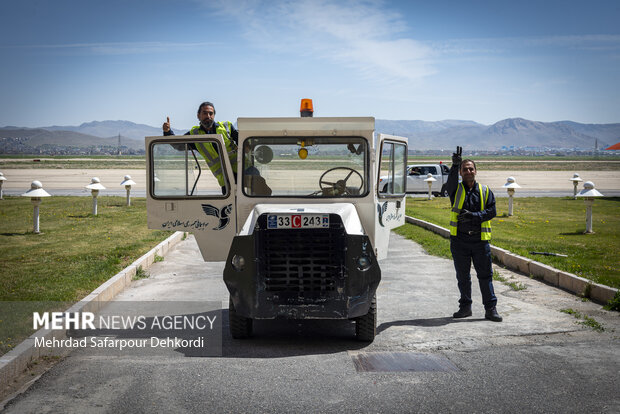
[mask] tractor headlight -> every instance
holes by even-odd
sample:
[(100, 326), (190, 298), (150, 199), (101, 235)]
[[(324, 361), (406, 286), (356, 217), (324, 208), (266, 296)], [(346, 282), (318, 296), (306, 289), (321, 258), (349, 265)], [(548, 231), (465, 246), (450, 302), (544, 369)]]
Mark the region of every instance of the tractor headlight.
[(235, 254), (231, 260), (231, 264), (234, 269), (234, 270), (239, 272), (243, 270), (244, 270), (245, 264), (245, 260), (243, 256)]
[(358, 269), (362, 271), (363, 271), (367, 270), (370, 266), (371, 264), (371, 260), (369, 257), (365, 256), (360, 256), (357, 260)]

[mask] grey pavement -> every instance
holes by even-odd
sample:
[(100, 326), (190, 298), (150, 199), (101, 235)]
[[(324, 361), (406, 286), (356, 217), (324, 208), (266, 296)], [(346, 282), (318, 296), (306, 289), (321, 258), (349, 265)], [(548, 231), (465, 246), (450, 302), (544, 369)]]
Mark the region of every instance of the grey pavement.
[[(620, 318), (618, 312), (610, 312), (561, 290), (504, 269), (497, 269), (507, 280), (525, 284), (526, 290), (515, 291), (505, 284), (495, 281), (499, 311), (505, 319), (503, 323), (486, 322), (477, 283), (473, 283), (474, 316), (456, 321), (449, 316), (456, 310), (458, 294), (452, 261), (427, 255), (420, 246), (392, 233), (389, 258), (382, 262), (382, 281), (378, 291), (378, 336), (371, 345), (354, 341), (354, 325), (347, 321), (256, 321), (254, 339), (234, 341), (227, 332), (227, 292), (222, 279), (223, 263), (204, 263), (191, 236), (150, 268), (150, 278), (137, 281), (117, 297), (116, 301), (172, 301), (205, 300), (220, 302), (223, 321), (222, 357), (192, 357), (175, 348), (156, 355), (137, 352), (118, 353), (114, 355), (94, 354), (76, 350), (56, 365), (25, 392), (7, 405), (6, 412), (298, 412), (605, 412), (620, 413), (620, 397), (617, 386), (620, 370)], [(597, 332), (561, 310), (571, 308), (599, 321), (606, 331)], [(355, 364), (359, 360), (372, 361), (366, 365)]]

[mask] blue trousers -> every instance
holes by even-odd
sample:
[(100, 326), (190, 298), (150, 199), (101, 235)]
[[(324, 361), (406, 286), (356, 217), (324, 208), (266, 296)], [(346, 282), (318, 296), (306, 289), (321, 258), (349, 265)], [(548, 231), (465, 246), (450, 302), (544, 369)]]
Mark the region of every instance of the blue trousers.
[(492, 260), (491, 256), (490, 245), (488, 241), (477, 241), (471, 242), (461, 240), (455, 237), (450, 237), (450, 247), (454, 263), (460, 296), (459, 303), (461, 308), (471, 306), (472, 302), (471, 295), (471, 276), (470, 272), (472, 260), (476, 272), (484, 306), (486, 310), (496, 307), (497, 299), (494, 293), (492, 281)]

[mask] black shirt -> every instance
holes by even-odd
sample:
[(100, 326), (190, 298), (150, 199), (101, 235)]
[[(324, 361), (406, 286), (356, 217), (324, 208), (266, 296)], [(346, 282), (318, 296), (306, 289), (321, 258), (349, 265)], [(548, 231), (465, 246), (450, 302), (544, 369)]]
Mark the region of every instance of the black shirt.
[[(478, 183), (474, 182), (473, 188), (469, 188), (464, 184), (465, 194), (465, 198), (462, 209), (472, 212), (473, 218), (469, 220), (459, 222), (457, 228), (457, 238), (467, 241), (480, 241), (481, 222), (490, 220), (496, 216), (496, 204), (493, 192), (488, 188), (489, 196), (485, 203), (485, 209), (481, 211), (481, 198)], [(449, 194), (452, 206), (454, 202), (458, 186), (459, 168), (453, 164), (450, 170), (446, 187)]]

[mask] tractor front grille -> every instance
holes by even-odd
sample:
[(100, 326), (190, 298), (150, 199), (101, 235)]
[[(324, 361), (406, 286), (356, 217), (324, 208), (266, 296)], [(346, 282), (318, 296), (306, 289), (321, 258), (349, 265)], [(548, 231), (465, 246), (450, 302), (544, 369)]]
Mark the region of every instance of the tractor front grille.
[(335, 290), (339, 280), (344, 279), (344, 270), (345, 244), (344, 230), (340, 225), (325, 229), (274, 229), (262, 231), (259, 240), (259, 251), (263, 259), (260, 273), (264, 279), (266, 292), (311, 293), (330, 292)]

